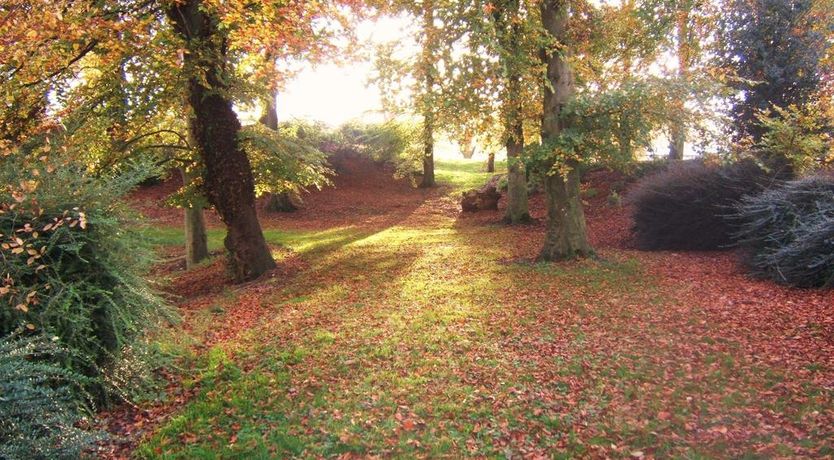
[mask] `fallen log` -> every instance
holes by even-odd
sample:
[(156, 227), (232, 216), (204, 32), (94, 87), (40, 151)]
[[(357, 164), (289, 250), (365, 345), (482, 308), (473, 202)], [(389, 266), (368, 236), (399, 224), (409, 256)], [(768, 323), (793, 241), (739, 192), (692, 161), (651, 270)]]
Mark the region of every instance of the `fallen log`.
[(493, 175), (485, 185), (478, 189), (469, 190), (464, 192), (461, 199), (461, 205), (463, 212), (475, 212), (485, 210), (498, 210), (498, 202), (501, 197), (498, 187), (499, 182), (503, 175)]

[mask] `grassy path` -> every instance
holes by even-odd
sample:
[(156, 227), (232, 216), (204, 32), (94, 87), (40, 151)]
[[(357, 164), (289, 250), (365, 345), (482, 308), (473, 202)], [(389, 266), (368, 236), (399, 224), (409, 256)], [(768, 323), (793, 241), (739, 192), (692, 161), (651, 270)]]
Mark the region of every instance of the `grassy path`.
[(831, 375), (825, 366), (806, 376), (787, 375), (788, 367), (766, 364), (747, 353), (742, 337), (726, 337), (702, 305), (681, 296), (683, 289), (662, 281), (646, 269), (652, 258), (624, 250), (603, 249), (601, 260), (549, 265), (510, 262), (531, 230), (471, 224), (432, 210), (444, 207), (445, 193), (438, 193), (389, 223), (287, 231), (267, 230), (269, 242), (289, 247), (305, 264), (292, 274), (209, 295), (189, 317), (188, 334), (177, 331), (162, 339), (164, 346), (185, 348), (243, 309), (257, 309), (257, 321), (240, 333), (193, 357), (186, 385), (198, 385), (198, 394), (137, 449), (140, 458), (431, 457), (565, 458), (592, 457), (759, 458), (832, 455), (832, 388), (819, 384), (819, 374)]

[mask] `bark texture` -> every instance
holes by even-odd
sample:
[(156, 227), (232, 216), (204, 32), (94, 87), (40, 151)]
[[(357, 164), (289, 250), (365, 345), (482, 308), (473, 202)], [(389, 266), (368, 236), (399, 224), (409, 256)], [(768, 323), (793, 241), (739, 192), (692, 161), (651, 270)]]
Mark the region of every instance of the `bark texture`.
[[(580, 198), (580, 173), (576, 162), (567, 162), (561, 172), (545, 176), (544, 184), (547, 208), (547, 230), (544, 244), (539, 256), (541, 260), (552, 261), (589, 256), (594, 253), (588, 241), (584, 213)], [(567, 58), (569, 50), (568, 37), (569, 4), (568, 0), (543, 0), (540, 6), (542, 21), (545, 29), (560, 45), (560, 52), (551, 48), (543, 51), (543, 61), (547, 68), (547, 78), (550, 84), (545, 86), (543, 102), (542, 137), (544, 141), (557, 137), (569, 122), (561, 116), (562, 109), (573, 95), (575, 90), (574, 77)]]
[[(190, 269), (208, 257), (209, 253), (207, 243), (207, 233), (203, 207), (193, 206), (184, 208), (185, 245), (186, 253), (186, 268)], [(184, 186), (190, 183), (193, 179), (192, 175), (184, 168), (180, 168)]]
[(521, 89), (522, 79), (519, 57), (523, 51), (520, 46), (522, 32), (519, 19), (519, 0), (507, 0), (498, 3), (493, 15), (497, 26), (501, 48), (503, 75), (506, 85), (503, 101), (504, 123), (504, 135), (506, 139), (506, 148), (508, 165), (507, 184), (507, 206), (504, 218), (505, 222), (512, 224), (530, 221), (528, 199), (526, 170), (521, 160), (524, 144), (522, 93)]
[(215, 207), (228, 230), (224, 243), (229, 255), (229, 269), (235, 279), (241, 281), (253, 279), (276, 266), (263, 235), (256, 213), (253, 175), (248, 157), (238, 146), (237, 136), (241, 126), (227, 94), (229, 77), (226, 40), (215, 19), (203, 9), (199, 0), (189, 0), (171, 5), (168, 13), (175, 30), (185, 41), (188, 51), (185, 55), (185, 67), (190, 73), (188, 83), (188, 101), (193, 111), (192, 135), (205, 166), (204, 184), (208, 201)]
[(423, 142), (424, 146), (423, 157), (423, 174), (419, 187), (428, 188), (436, 185), (434, 169), (434, 162), (433, 149), (434, 139), (435, 109), (432, 96), (434, 89), (434, 55), (433, 50), (436, 33), (434, 23), (434, 6), (430, 0), (423, 4), (423, 25), (424, 39), (421, 62), (421, 72), (423, 77), (424, 91), (422, 103), (423, 127)]

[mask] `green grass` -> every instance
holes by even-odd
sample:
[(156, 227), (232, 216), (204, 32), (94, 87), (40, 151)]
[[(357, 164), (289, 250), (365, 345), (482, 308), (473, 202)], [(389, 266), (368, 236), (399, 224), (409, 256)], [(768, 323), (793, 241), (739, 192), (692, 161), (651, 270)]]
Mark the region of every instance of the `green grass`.
[(448, 185), (452, 187), (454, 191), (460, 191), (480, 187), (495, 174), (499, 174), (506, 173), (506, 161), (496, 161), (495, 167), (496, 173), (487, 173), (485, 169), (485, 162), (477, 160), (471, 160), (437, 159), (435, 162), (435, 174), (436, 180), (439, 184)]
[[(330, 458), (345, 455), (405, 458), (520, 457), (537, 453), (550, 458), (606, 457), (630, 458), (638, 451), (660, 458), (766, 457), (831, 452), (831, 428), (814, 422), (816, 414), (830, 412), (833, 391), (811, 384), (785, 387), (795, 377), (749, 359), (738, 340), (698, 328), (705, 320), (697, 304), (680, 305), (677, 292), (653, 279), (637, 252), (608, 251), (602, 259), (556, 264), (503, 263), (520, 231), (512, 228), (464, 226), (449, 218), (428, 225), (415, 218), (384, 229), (347, 226), (308, 231), (265, 229), (267, 240), (298, 252), (308, 266), (290, 279), (279, 278), (222, 292), (189, 319), (188, 335), (179, 331), (159, 338), (170, 349), (189, 348), (229, 317), (238, 302), (254, 293), (267, 308), (250, 330), (231, 341), (194, 354), (184, 365), (188, 385), (197, 385), (198, 394), (140, 445), (135, 454), (140, 458)], [(438, 179), (458, 190), (479, 184), (488, 177), (477, 162), (438, 162)], [(179, 229), (147, 228), (145, 233), (159, 245), (183, 244)], [(785, 423), (763, 428), (751, 413), (765, 413)], [(209, 243), (218, 248), (222, 232), (212, 229)], [(730, 438), (727, 429), (754, 434)], [(811, 374), (825, 371), (814, 365)]]

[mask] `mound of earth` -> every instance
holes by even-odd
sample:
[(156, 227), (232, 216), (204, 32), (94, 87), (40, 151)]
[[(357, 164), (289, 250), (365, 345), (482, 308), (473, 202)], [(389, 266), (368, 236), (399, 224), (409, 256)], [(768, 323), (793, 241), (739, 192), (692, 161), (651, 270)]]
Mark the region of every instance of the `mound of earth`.
[(292, 213), (273, 213), (261, 212), (260, 216), (263, 222), (285, 223), (297, 223), (315, 221), (319, 223), (326, 221), (337, 224), (341, 221), (354, 223), (356, 219), (371, 219), (375, 217), (402, 213), (417, 206), (423, 201), (424, 197), (408, 180), (395, 178), (395, 171), (393, 167), (385, 163), (376, 162), (356, 152), (342, 150), (330, 156), (327, 160), (336, 174), (330, 178), (331, 183), (319, 190), (313, 189), (302, 195), (303, 204), (300, 210)]
[[(331, 183), (319, 189), (312, 188), (300, 196), (304, 203), (298, 211), (290, 213), (267, 212), (264, 208), (268, 197), (258, 198), (258, 208), (261, 220), (266, 223), (274, 223), (292, 227), (296, 225), (307, 227), (310, 221), (316, 221), (316, 225), (326, 222), (334, 224), (353, 222), (358, 218), (374, 220), (383, 216), (403, 216), (412, 211), (425, 200), (428, 192), (416, 190), (408, 179), (396, 179), (394, 167), (385, 163), (375, 162), (367, 157), (352, 151), (341, 150), (331, 155), (328, 160), (335, 174), (330, 179)], [(183, 185), (179, 173), (173, 172), (159, 184), (140, 187), (128, 197), (130, 204), (149, 220), (161, 224), (176, 225), (182, 222), (182, 210), (166, 205), (166, 199)], [(206, 211), (206, 218), (208, 227), (222, 226), (219, 217), (212, 211)]]

